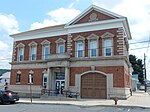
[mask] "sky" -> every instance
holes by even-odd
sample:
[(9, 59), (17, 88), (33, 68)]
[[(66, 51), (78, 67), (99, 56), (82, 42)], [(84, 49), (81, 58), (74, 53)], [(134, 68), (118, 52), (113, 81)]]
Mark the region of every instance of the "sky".
[(127, 17), (129, 24), (132, 37), (132, 40), (129, 41), (130, 45), (129, 53), (135, 55), (139, 59), (144, 59), (144, 52), (146, 56), (146, 62), (147, 76), (149, 80), (150, 78), (150, 47), (149, 49), (150, 43), (150, 0), (95, 0), (0, 0), (0, 68), (11, 68), (9, 62), (11, 62), (12, 57), (13, 43), (13, 39), (8, 35), (12, 34), (42, 27), (67, 23), (83, 11), (93, 4), (105, 9), (126, 17)]

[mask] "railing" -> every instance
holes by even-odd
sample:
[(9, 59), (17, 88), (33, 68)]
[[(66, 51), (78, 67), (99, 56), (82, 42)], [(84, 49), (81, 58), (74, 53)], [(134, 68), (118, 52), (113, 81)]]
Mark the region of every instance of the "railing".
[[(66, 98), (68, 97), (71, 98), (76, 98), (77, 99), (79, 95), (79, 92), (72, 92), (68, 90), (65, 90), (61, 93), (64, 93), (60, 95), (67, 97)], [(58, 92), (59, 91), (53, 90), (42, 89), (41, 91), (41, 95), (44, 95), (45, 94), (49, 96), (55, 96), (59, 95)]]

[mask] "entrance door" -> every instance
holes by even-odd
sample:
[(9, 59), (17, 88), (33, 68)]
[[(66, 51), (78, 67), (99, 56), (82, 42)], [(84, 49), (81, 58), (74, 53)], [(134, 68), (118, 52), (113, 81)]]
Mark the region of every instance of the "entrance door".
[(88, 73), (84, 75), (81, 77), (81, 97), (84, 98), (90, 98), (103, 99), (107, 98), (107, 85), (106, 76), (102, 74), (96, 73)]
[(63, 94), (63, 90), (65, 86), (65, 80), (56, 80), (56, 94)]

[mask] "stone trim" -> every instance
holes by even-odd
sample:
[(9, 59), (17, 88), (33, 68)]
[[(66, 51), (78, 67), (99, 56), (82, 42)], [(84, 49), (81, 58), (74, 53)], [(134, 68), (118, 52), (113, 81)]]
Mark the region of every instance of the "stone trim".
[[(22, 43), (20, 43), (15, 47), (24, 47), (26, 46)], [(16, 43), (15, 42), (15, 44), (16, 44)]]
[(51, 42), (47, 40), (43, 40), (45, 41), (41, 42), (42, 45), (50, 45)]
[(121, 28), (118, 28), (117, 33), (117, 49), (118, 47), (117, 52), (119, 55), (123, 55), (124, 53), (124, 30), (121, 26)]
[(55, 42), (56, 44), (61, 43), (65, 43), (67, 41), (61, 38), (57, 39)]
[(102, 40), (104, 38), (113, 38), (114, 36), (115, 35), (109, 32), (106, 32), (102, 35), (101, 36)]
[(72, 35), (70, 34), (68, 34), (67, 39), (67, 52), (70, 56), (72, 53), (71, 54), (72, 51)]
[(29, 43), (28, 46), (37, 46), (37, 43), (33, 41)]
[(84, 41), (85, 39), (86, 38), (80, 35), (79, 35), (73, 39), (75, 40), (73, 41)]

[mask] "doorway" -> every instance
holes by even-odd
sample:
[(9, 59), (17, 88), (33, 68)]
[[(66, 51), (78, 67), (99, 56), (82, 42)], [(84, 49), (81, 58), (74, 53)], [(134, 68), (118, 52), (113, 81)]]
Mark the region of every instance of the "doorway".
[(65, 74), (60, 72), (58, 72), (56, 73), (55, 86), (56, 94), (63, 94), (63, 90), (65, 86)]
[(65, 86), (65, 80), (56, 80), (56, 94), (63, 94), (63, 90)]

